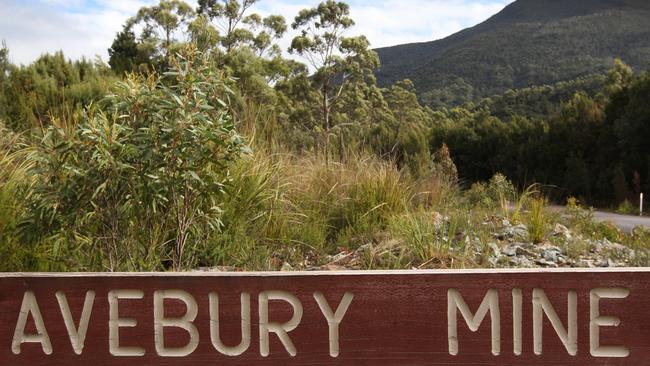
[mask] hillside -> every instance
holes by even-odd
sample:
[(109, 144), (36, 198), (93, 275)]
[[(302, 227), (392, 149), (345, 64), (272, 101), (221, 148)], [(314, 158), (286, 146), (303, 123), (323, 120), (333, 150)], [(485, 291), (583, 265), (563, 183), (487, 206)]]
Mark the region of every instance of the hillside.
[(513, 89), (565, 81), (603, 72), (612, 66), (614, 58), (620, 58), (637, 70), (645, 70), (650, 62), (650, 3), (646, 0), (587, 0), (575, 1), (553, 0), (518, 0), (485, 22), (441, 40), (377, 49), (383, 65), (377, 75), (381, 85), (388, 85), (396, 81), (407, 78), (412, 80), (419, 92), (420, 99), (430, 106), (455, 105), (468, 101), (475, 101)]

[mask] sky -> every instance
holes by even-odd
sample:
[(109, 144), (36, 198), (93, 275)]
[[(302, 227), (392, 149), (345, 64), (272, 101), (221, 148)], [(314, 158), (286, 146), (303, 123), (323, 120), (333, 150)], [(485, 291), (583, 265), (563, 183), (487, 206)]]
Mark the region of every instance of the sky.
[[(92, 59), (98, 56), (107, 61), (109, 48), (117, 32), (121, 30), (125, 21), (136, 13), (140, 7), (155, 4), (158, 0), (0, 0), (0, 40), (4, 40), (9, 48), (11, 61), (16, 64), (29, 64), (43, 53), (63, 50), (67, 58), (76, 59), (83, 57)], [(511, 0), (348, 0), (352, 17), (357, 24), (348, 35), (365, 34), (374, 48), (407, 43), (428, 41), (443, 38), (467, 27), (480, 23), (504, 8)], [(301, 9), (315, 7), (319, 0), (260, 0), (253, 10), (263, 15), (274, 14), (283, 15), (289, 23)], [(281, 46), (287, 49), (292, 35), (288, 34), (281, 42)], [(196, 0), (189, 0), (189, 4), (196, 4)]]

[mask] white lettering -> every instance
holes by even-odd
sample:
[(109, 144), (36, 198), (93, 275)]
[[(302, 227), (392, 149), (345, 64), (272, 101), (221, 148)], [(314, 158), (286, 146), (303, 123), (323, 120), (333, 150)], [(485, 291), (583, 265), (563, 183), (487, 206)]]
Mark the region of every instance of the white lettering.
[(345, 293), (335, 313), (334, 314), (323, 293), (317, 292), (313, 295), (319, 306), (321, 311), (328, 323), (329, 331), (330, 357), (338, 357), (340, 351), (339, 346), (339, 326), (343, 319), (354, 297), (353, 293)]
[[(24, 295), (12, 342), (12, 352), (17, 355), (21, 353), (21, 343), (40, 343), (44, 353), (48, 355), (53, 353), (52, 345), (48, 334), (35, 296), (33, 292), (27, 290)], [(36, 328), (38, 334), (25, 335), (25, 329), (28, 317), (31, 312)]]
[[(184, 357), (189, 355), (195, 351), (199, 343), (199, 335), (198, 330), (193, 323), (198, 314), (198, 306), (196, 301), (192, 295), (185, 291), (181, 290), (160, 290), (154, 292), (154, 335), (156, 351), (159, 356), (166, 357)], [(166, 348), (164, 338), (164, 327), (172, 327), (184, 329), (190, 336), (190, 340), (186, 346), (174, 348)], [(165, 318), (164, 303), (166, 299), (180, 300), (185, 304), (187, 311), (181, 318)]]
[(95, 291), (87, 291), (80, 319), (78, 329), (75, 325), (74, 321), (65, 293), (62, 291), (57, 291), (56, 296), (74, 352), (78, 355), (82, 354), (85, 342), (89, 321), (94, 303), (95, 297)]
[[(298, 298), (288, 292), (278, 291), (264, 291), (259, 294), (259, 313), (260, 323), (259, 327), (260, 345), (260, 353), (263, 357), (267, 357), (270, 353), (269, 337), (269, 333), (272, 332), (278, 336), (288, 353), (292, 356), (296, 356), (297, 352), (295, 347), (287, 333), (297, 328), (301, 321), (303, 313), (303, 308), (301, 303)], [(292, 319), (285, 324), (275, 323), (269, 323), (268, 318), (268, 302), (271, 300), (280, 300), (288, 302), (293, 308), (294, 313)]]
[(629, 356), (630, 350), (624, 347), (606, 347), (600, 345), (600, 327), (615, 327), (620, 325), (620, 319), (612, 316), (600, 316), (600, 299), (624, 299), (628, 297), (630, 293), (629, 289), (619, 288), (600, 288), (598, 289), (593, 289), (590, 294), (590, 352), (593, 357), (599, 357), (624, 358)]
[(522, 289), (516, 288), (512, 290), (513, 308), (513, 351), (515, 355), (520, 356), (522, 353), (522, 318), (523, 296)]
[(543, 289), (533, 289), (533, 322), (534, 344), (534, 353), (541, 356), (543, 349), (543, 313), (547, 316), (566, 349), (571, 356), (577, 355), (578, 346), (577, 341), (577, 293), (574, 291), (569, 291), (568, 296), (568, 331), (565, 328), (545, 293)]
[(492, 351), (492, 355), (499, 355), (500, 351), (500, 316), (498, 292), (495, 288), (488, 291), (475, 315), (472, 314), (467, 304), (458, 290), (451, 288), (448, 292), (448, 337), (449, 353), (457, 356), (459, 348), (457, 322), (457, 310), (461, 310), (460, 311), (471, 331), (476, 332), (479, 328), (485, 317), (488, 311), (490, 311), (491, 319)]
[(138, 347), (121, 347), (119, 337), (119, 327), (133, 327), (137, 326), (137, 320), (130, 318), (119, 318), (119, 299), (142, 299), (144, 295), (143, 291), (137, 290), (113, 290), (108, 293), (109, 311), (109, 350), (112, 356), (132, 357), (135, 356), (145, 356), (145, 349)]
[(241, 327), (242, 339), (239, 345), (233, 347), (229, 347), (223, 344), (220, 336), (219, 323), (219, 298), (217, 293), (209, 293), (210, 311), (210, 322), (211, 340), (214, 347), (222, 354), (230, 356), (238, 356), (242, 354), (250, 347), (251, 337), (251, 321), (250, 298), (250, 294), (246, 293), (241, 293)]

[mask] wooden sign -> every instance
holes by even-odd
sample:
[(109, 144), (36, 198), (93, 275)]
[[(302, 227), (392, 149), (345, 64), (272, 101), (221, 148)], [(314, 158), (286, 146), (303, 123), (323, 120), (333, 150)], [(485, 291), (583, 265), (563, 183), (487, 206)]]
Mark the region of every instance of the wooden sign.
[(650, 269), (626, 270), (348, 272), (335, 273), (126, 274), (0, 274), (0, 365), (16, 366), (57, 365), (242, 365), (400, 365), (522, 365), (650, 365)]

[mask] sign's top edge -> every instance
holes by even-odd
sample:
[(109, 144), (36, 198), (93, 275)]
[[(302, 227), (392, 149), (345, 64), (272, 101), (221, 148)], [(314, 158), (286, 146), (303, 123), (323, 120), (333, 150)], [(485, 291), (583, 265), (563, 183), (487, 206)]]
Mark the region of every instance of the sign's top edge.
[(64, 278), (87, 277), (105, 277), (109, 278), (132, 277), (292, 277), (333, 276), (362, 276), (395, 275), (465, 275), (488, 274), (528, 274), (537, 273), (546, 274), (599, 273), (650, 273), (650, 267), (646, 268), (582, 268), (548, 269), (535, 268), (531, 269), (490, 269), (430, 270), (394, 270), (358, 271), (303, 271), (281, 272), (165, 272), (89, 272), (85, 273), (75, 272), (64, 273), (56, 272), (0, 272), (0, 278), (15, 278), (36, 277), (45, 278), (49, 277)]

